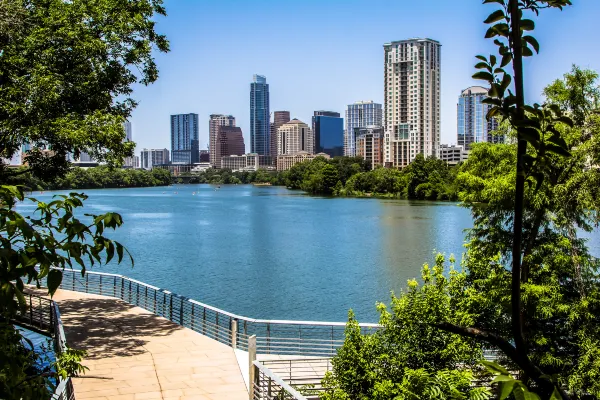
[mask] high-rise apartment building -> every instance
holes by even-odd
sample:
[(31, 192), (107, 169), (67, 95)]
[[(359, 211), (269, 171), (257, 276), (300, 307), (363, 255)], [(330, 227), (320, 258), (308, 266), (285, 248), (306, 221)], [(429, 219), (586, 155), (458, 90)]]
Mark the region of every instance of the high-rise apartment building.
[(150, 170), (157, 165), (165, 165), (169, 164), (169, 150), (165, 149), (148, 149), (144, 148), (140, 154), (140, 160), (139, 158), (141, 168), (145, 169)]
[(256, 153), (260, 155), (270, 155), (270, 120), (269, 97), (269, 86), (266, 82), (266, 77), (259, 75), (254, 75), (250, 90), (250, 148), (251, 153)]
[(171, 115), (171, 156), (173, 164), (193, 164), (199, 162), (199, 142), (198, 119), (198, 114), (191, 113), (185, 114)]
[(493, 118), (488, 121), (486, 117), (491, 105), (482, 103), (487, 96), (488, 91), (485, 87), (474, 86), (463, 90), (458, 100), (457, 111), (457, 133), (458, 145), (463, 147), (466, 151), (470, 150), (471, 144), (481, 142), (504, 143), (504, 136), (493, 135), (490, 133), (498, 128), (498, 124), (497, 120)]
[(245, 154), (245, 145), (241, 127), (220, 126), (218, 129), (218, 134), (215, 149), (215, 164), (212, 165), (216, 168), (221, 168), (221, 161), (222, 157), (227, 156), (236, 155), (240, 156)]
[(354, 135), (355, 131), (355, 128), (364, 128), (368, 126), (382, 126), (382, 105), (371, 101), (360, 101), (352, 104), (348, 105), (345, 115), (346, 120), (345, 124), (344, 141), (344, 156), (355, 156), (356, 154), (355, 148), (356, 140)]
[(232, 127), (236, 126), (235, 118), (231, 115), (215, 114), (211, 114), (209, 122), (209, 161), (211, 165), (216, 166), (216, 148), (217, 142), (218, 130), (220, 126)]
[(279, 156), (284, 155), (292, 155), (301, 152), (306, 152), (310, 154), (314, 154), (314, 136), (310, 127), (305, 123), (297, 119), (293, 119), (280, 127), (277, 132), (278, 140), (277, 139), (278, 149), (277, 153)]
[(356, 146), (356, 156), (361, 157), (369, 163), (372, 169), (378, 166), (384, 166), (384, 129), (380, 126), (370, 126), (365, 128), (355, 128)]
[(123, 124), (126, 135), (126, 136), (125, 140), (128, 142), (132, 141), (132, 125), (130, 121), (125, 121)]
[(322, 152), (328, 154), (332, 157), (344, 155), (344, 127), (343, 118), (341, 118), (339, 113), (330, 111), (314, 111), (314, 114), (312, 118), (312, 128), (315, 139), (315, 146), (314, 153)]
[(423, 154), (427, 157), (435, 155), (440, 142), (440, 99), (441, 67), (441, 46), (439, 42), (431, 39), (408, 39), (384, 44), (384, 99), (385, 159), (387, 165), (399, 168), (405, 167), (419, 154)]
[(290, 113), (289, 111), (275, 111), (273, 114), (273, 121), (270, 127), (271, 132), (270, 133), (270, 153), (274, 160), (276, 160), (277, 154), (277, 131), (279, 127), (291, 120)]

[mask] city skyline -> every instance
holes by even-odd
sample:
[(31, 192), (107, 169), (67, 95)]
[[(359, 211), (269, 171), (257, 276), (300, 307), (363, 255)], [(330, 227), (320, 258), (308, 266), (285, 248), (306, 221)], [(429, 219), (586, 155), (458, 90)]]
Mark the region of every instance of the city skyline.
[[(481, 83), (471, 79), (476, 54), (486, 54), (495, 47), (484, 39), (485, 28), (481, 23), (490, 8), (474, 4), (450, 5), (438, 0), (425, 0), (416, 4), (374, 2), (365, 8), (360, 2), (351, 1), (343, 4), (335, 1), (319, 3), (319, 13), (313, 13), (316, 1), (280, 4), (268, 1), (253, 7), (238, 1), (226, 1), (215, 3), (166, 0), (165, 4), (169, 17), (157, 19), (157, 29), (171, 41), (171, 53), (158, 55), (159, 81), (150, 87), (136, 86), (132, 96), (140, 103), (131, 118), (138, 154), (141, 148), (169, 148), (167, 116), (189, 111), (199, 115), (200, 149), (206, 149), (208, 138), (208, 123), (210, 114), (233, 114), (243, 131), (246, 143), (250, 143), (250, 128), (248, 108), (248, 83), (256, 72), (266, 75), (270, 86), (270, 110), (291, 110), (291, 117), (309, 122), (314, 110), (324, 109), (343, 113), (347, 104), (366, 99), (383, 104), (383, 79), (381, 67), (384, 43), (416, 37), (429, 37), (442, 43), (441, 110), (441, 143), (456, 143), (456, 98), (465, 88)], [(531, 82), (526, 89), (530, 101), (539, 101), (542, 88), (568, 71), (573, 63), (592, 69), (600, 69), (600, 56), (583, 49), (594, 47), (593, 39), (585, 34), (585, 28), (600, 11), (600, 2), (584, 2), (565, 11), (570, 17), (560, 20), (564, 31), (559, 37), (551, 36), (560, 13), (550, 11), (536, 29), (536, 36), (543, 44), (540, 55), (526, 62), (525, 71)], [(307, 21), (312, 28), (292, 34), (278, 29), (282, 22), (290, 20)], [(238, 24), (238, 30), (222, 33), (216, 28), (226, 17)], [(223, 49), (237, 42), (236, 55), (243, 63), (231, 63), (229, 51)], [(297, 63), (289, 52), (301, 53), (315, 61), (309, 63)], [(357, 30), (353, 27), (366, 24), (378, 20), (377, 29)], [(534, 76), (529, 72), (543, 65), (543, 70)], [(253, 30), (257, 20), (267, 22), (258, 29)], [(269, 45), (269, 52), (260, 50), (266, 41)], [(188, 48), (193, 42), (194, 50), (191, 55)], [(324, 24), (334, 17), (338, 22)], [(403, 15), (398, 22), (396, 10)]]

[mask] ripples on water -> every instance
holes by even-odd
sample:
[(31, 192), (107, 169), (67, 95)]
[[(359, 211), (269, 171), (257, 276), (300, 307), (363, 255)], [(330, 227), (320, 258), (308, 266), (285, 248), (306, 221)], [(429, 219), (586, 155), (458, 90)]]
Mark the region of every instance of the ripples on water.
[[(423, 262), (432, 262), (436, 251), (455, 255), (459, 261), (463, 250), (464, 230), (472, 226), (469, 211), (452, 203), (418, 202), (391, 200), (313, 197), (279, 187), (223, 186), (218, 190), (209, 185), (182, 185), (168, 188), (151, 188), (88, 190), (85, 213), (101, 213), (115, 211), (122, 214), (126, 224), (111, 236), (126, 245), (135, 258), (135, 268), (112, 263), (100, 270), (126, 275), (241, 315), (257, 318), (344, 321), (351, 307), (361, 321), (376, 322), (375, 302), (388, 302), (391, 290), (399, 294), (409, 278), (419, 277)], [(595, 233), (591, 238), (592, 251), (600, 256), (600, 241)], [(41, 199), (51, 198), (52, 193), (34, 194)]]

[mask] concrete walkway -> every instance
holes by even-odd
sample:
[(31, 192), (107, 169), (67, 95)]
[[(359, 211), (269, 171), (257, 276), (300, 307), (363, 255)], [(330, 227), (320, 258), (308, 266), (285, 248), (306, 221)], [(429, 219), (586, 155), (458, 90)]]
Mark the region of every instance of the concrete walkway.
[(77, 399), (122, 400), (153, 399), (176, 400), (248, 399), (248, 395), (236, 357), (232, 348), (182, 327), (142, 309), (113, 298), (62, 290), (58, 290), (54, 297), (59, 306), (68, 343), (71, 347), (86, 350), (88, 354), (83, 364), (89, 368), (85, 375), (73, 380)]

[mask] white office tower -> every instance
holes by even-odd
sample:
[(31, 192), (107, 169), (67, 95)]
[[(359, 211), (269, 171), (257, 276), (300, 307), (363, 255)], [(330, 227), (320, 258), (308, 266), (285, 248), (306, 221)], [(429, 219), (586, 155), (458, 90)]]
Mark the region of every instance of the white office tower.
[(427, 157), (435, 155), (440, 142), (440, 104), (441, 46), (439, 42), (431, 39), (408, 39), (384, 44), (384, 125), (385, 129), (384, 158), (386, 165), (398, 168), (406, 167), (420, 152)]

